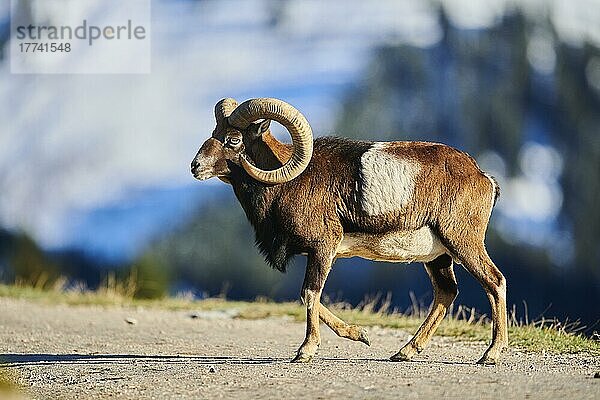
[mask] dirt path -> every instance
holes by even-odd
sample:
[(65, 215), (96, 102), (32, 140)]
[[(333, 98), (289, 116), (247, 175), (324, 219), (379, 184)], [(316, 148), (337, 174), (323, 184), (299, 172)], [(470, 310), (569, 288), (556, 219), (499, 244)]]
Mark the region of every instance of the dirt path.
[(172, 398), (370, 398), (531, 398), (600, 399), (600, 380), (592, 377), (600, 368), (600, 357), (573, 355), (558, 356), (520, 353), (514, 350), (509, 351), (503, 364), (497, 367), (484, 367), (472, 364), (485, 350), (484, 343), (463, 343), (445, 338), (436, 338), (428, 349), (412, 363), (393, 363), (386, 360), (410, 337), (408, 332), (370, 327), (371, 347), (338, 338), (323, 326), (323, 343), (315, 362), (305, 365), (290, 364), (289, 360), (303, 337), (303, 324), (281, 318), (249, 321), (234, 319), (224, 312), (204, 312), (191, 319), (189, 311), (107, 308), (83, 306), (47, 305), (0, 297), (0, 365), (16, 372), (32, 398), (64, 398), (68, 399), (111, 398), (167, 399)]

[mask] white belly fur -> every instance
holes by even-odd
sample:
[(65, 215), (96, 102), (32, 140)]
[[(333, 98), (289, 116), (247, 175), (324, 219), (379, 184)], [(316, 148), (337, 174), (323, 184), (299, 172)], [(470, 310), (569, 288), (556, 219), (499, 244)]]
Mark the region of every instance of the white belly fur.
[(361, 233), (353, 233), (345, 234), (343, 239), (337, 249), (336, 257), (340, 258), (359, 257), (376, 261), (397, 262), (428, 262), (447, 252), (447, 250), (440, 241), (438, 237), (427, 227), (423, 227), (413, 231), (399, 231), (391, 232), (381, 235)]

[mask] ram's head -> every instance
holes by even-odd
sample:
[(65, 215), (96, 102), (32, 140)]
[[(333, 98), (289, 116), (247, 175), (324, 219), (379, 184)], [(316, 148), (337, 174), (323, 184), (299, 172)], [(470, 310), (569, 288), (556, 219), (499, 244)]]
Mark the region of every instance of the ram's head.
[[(289, 181), (301, 174), (306, 168), (312, 156), (313, 143), (310, 125), (303, 115), (288, 103), (277, 99), (267, 98), (252, 99), (239, 104), (232, 98), (227, 98), (218, 102), (215, 109), (216, 126), (210, 138), (204, 142), (191, 164), (191, 172), (199, 181), (215, 177), (228, 181), (232, 170), (236, 166), (242, 167), (250, 177), (267, 184), (277, 184)], [(267, 145), (264, 140), (265, 135), (269, 134), (269, 125), (271, 120), (277, 121), (287, 129), (292, 139), (292, 151), (291, 156), (283, 165), (273, 170), (263, 170), (257, 166), (263, 164), (259, 158), (261, 152), (251, 151), (256, 145)]]

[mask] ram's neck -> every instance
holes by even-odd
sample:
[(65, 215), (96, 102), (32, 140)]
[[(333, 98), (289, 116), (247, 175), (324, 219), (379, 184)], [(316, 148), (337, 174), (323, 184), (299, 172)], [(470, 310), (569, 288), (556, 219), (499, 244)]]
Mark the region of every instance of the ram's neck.
[(230, 183), (238, 200), (242, 206), (251, 224), (256, 228), (266, 217), (272, 205), (277, 188), (268, 186), (253, 179), (240, 167), (234, 166), (230, 178)]
[(273, 218), (278, 213), (273, 213), (274, 202), (281, 193), (281, 185), (273, 186), (266, 185), (250, 178), (239, 166), (232, 171), (231, 182), (234, 192), (255, 232), (256, 243), (267, 261), (272, 267), (285, 273), (287, 263), (292, 256), (293, 252), (289, 245), (289, 239), (287, 233), (278, 227)]
[(268, 131), (262, 135), (261, 139), (254, 141), (250, 147), (249, 151), (249, 155), (259, 168), (269, 170), (275, 169), (280, 167), (291, 157), (292, 151), (292, 146), (279, 141)]
[[(264, 184), (253, 179), (240, 166), (234, 166), (232, 172), (230, 180), (237, 198), (240, 202), (252, 224), (256, 228), (266, 216), (272, 205), (273, 201), (280, 189), (279, 185), (274, 186)], [(279, 168), (291, 157), (292, 151), (292, 146), (287, 144), (282, 143), (273, 136), (269, 130), (262, 135), (260, 139), (254, 141), (247, 147), (247, 153), (258, 168), (267, 170), (271, 170)]]

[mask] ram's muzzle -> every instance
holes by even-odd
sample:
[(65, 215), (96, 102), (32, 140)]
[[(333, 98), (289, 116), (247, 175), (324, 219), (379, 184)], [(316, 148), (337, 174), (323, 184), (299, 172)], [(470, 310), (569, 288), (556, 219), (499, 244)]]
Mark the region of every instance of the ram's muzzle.
[(224, 146), (220, 141), (214, 138), (210, 138), (204, 142), (191, 164), (191, 172), (196, 179), (205, 180), (216, 176), (221, 177), (227, 177), (231, 172), (227, 163)]

